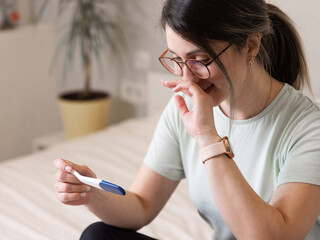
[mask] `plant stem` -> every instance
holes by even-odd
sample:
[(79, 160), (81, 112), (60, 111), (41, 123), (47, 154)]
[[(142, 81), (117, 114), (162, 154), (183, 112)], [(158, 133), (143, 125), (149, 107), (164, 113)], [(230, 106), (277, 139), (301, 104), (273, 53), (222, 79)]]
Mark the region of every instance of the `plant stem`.
[(85, 62), (85, 81), (84, 92), (84, 96), (89, 96), (91, 91), (90, 87), (91, 73), (91, 57), (89, 44), (87, 41), (86, 48), (86, 52), (87, 58)]

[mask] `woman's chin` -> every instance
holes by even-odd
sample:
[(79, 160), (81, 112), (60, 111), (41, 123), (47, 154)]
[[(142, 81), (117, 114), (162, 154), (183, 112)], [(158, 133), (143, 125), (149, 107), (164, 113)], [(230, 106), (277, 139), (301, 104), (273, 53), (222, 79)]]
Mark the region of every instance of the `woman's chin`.
[(216, 85), (213, 84), (210, 88), (206, 89), (205, 92), (207, 94), (211, 97), (212, 101), (213, 107), (215, 107), (219, 105), (221, 101), (220, 102), (220, 97), (219, 97), (221, 94), (217, 88)]

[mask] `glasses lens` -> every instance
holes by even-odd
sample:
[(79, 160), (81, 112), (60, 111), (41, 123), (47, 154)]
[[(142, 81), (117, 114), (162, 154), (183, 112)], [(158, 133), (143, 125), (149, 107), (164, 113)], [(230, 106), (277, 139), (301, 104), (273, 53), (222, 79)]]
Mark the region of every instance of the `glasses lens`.
[(163, 57), (159, 59), (162, 64), (167, 70), (173, 74), (178, 75), (178, 76), (182, 75), (182, 71), (178, 63), (172, 59), (164, 57)]
[(201, 78), (205, 79), (209, 78), (209, 71), (207, 67), (201, 62), (196, 60), (187, 60), (186, 63), (187, 67), (189, 68), (191, 72)]

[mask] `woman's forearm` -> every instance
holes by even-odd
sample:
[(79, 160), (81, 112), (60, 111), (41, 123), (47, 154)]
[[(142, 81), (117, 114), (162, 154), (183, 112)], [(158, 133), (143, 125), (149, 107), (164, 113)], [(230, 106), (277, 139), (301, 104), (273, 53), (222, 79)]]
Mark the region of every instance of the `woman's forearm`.
[(214, 199), (224, 220), (237, 239), (287, 239), (287, 226), (280, 211), (270, 205), (260, 198), (247, 182), (233, 160), (224, 155), (220, 155), (206, 162), (206, 169)]
[(147, 208), (145, 208), (142, 202), (133, 192), (127, 191), (125, 196), (122, 196), (106, 192), (100, 190), (92, 189), (92, 191), (97, 191), (92, 196), (92, 198), (89, 203), (86, 205), (89, 210), (107, 224), (118, 227), (130, 229), (137, 230), (146, 225), (150, 220), (148, 220)]

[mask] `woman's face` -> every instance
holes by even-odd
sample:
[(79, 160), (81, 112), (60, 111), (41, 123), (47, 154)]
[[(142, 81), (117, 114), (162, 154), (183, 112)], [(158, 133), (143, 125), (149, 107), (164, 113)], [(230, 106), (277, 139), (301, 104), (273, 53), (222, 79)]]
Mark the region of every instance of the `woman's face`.
[[(214, 107), (225, 101), (229, 102), (230, 96), (229, 86), (225, 77), (219, 67), (213, 62), (208, 67), (211, 76), (207, 79), (202, 79), (196, 76), (183, 64), (182, 65), (183, 74), (181, 77), (182, 80), (191, 81), (195, 83), (209, 95), (211, 96)], [(176, 33), (168, 26), (166, 28), (166, 36), (169, 53), (179, 62), (183, 62), (188, 59), (194, 59), (206, 61), (211, 58), (208, 54), (192, 43), (186, 40)], [(245, 82), (247, 71), (247, 62), (246, 55), (241, 53), (241, 50), (236, 49), (233, 45), (223, 53), (219, 58), (226, 70), (233, 84), (235, 92), (237, 92), (237, 88)], [(211, 46), (217, 55), (231, 43), (220, 41), (213, 41)]]

